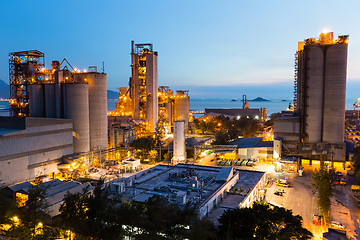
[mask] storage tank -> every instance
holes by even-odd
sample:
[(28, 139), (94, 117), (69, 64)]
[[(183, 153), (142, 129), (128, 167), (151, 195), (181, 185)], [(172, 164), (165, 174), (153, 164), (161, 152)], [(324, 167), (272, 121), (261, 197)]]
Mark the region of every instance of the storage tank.
[(189, 119), (189, 114), (190, 108), (189, 110), (190, 99), (188, 95), (188, 91), (186, 91), (178, 90), (174, 101), (174, 121), (184, 120), (185, 122), (185, 127), (186, 131), (188, 129)]
[(45, 111), (45, 86), (41, 84), (31, 84), (33, 85), (28, 85), (29, 93), (29, 105), (30, 117), (39, 117), (43, 118), (46, 116)]
[(147, 130), (151, 132), (155, 132), (157, 123), (158, 121), (158, 90), (158, 59), (157, 54), (149, 53), (147, 53), (146, 56), (146, 116)]
[(303, 56), (307, 61), (306, 67), (307, 83), (306, 82), (307, 89), (307, 93), (305, 101), (305, 112), (301, 113), (305, 115), (305, 132), (307, 136), (305, 136), (305, 140), (310, 143), (321, 142), (322, 138), (322, 124), (323, 95), (324, 59), (323, 48), (311, 45), (305, 47), (304, 51)]
[(89, 124), (89, 95), (88, 84), (84, 83), (63, 83), (62, 86), (63, 100), (64, 118), (73, 120), (73, 139), (74, 153), (82, 152), (86, 152), (90, 151)]
[(323, 141), (329, 143), (340, 144), (344, 144), (344, 139), (345, 123), (344, 125), (345, 117), (346, 79), (347, 59), (347, 44), (336, 44), (328, 47), (326, 53), (325, 83), (324, 96), (324, 124)]
[(45, 84), (45, 110), (46, 118), (56, 118), (56, 106), (55, 89), (55, 85), (53, 84)]
[(87, 84), (88, 82), (89, 92), (88, 96), (89, 98), (89, 105), (90, 139), (90, 148), (92, 149), (101, 147), (101, 149), (107, 148), (108, 141), (107, 116), (107, 78), (106, 74), (94, 72), (91, 72), (84, 74)]
[(186, 153), (185, 134), (185, 121), (183, 120), (179, 121), (174, 121), (174, 129), (173, 148), (173, 160), (174, 164), (185, 162), (186, 158)]
[(171, 124), (172, 124), (172, 120), (173, 108), (173, 104), (170, 102), (166, 103), (165, 102), (166, 116), (166, 121)]

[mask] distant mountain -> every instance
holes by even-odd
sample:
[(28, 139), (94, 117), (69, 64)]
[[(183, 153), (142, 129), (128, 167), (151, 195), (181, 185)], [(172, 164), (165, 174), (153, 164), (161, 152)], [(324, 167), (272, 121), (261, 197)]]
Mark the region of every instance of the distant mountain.
[(257, 98), (250, 100), (247, 101), (252, 102), (264, 102), (271, 101), (266, 99), (265, 99), (261, 97), (257, 97)]
[(118, 97), (119, 93), (111, 90), (107, 90), (107, 98), (110, 99), (118, 99)]
[(4, 81), (0, 79), (0, 98), (8, 99), (10, 94), (10, 86)]

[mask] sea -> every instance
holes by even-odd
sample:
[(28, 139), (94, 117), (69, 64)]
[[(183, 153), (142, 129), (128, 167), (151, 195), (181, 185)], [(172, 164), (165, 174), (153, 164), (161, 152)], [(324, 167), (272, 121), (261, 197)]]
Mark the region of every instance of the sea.
[[(216, 98), (201, 98), (203, 99), (190, 98), (190, 110), (195, 111), (204, 111), (205, 108), (242, 108), (242, 101), (240, 100), (232, 101), (232, 99)], [(273, 113), (280, 112), (286, 110), (292, 101), (291, 99), (267, 99), (270, 101), (259, 101), (261, 102), (253, 101), (249, 101), (250, 108), (268, 108), (268, 117)], [(0, 116), (8, 116), (8, 111), (6, 111), (9, 107), (8, 101), (0, 101)], [(108, 99), (108, 111), (115, 110), (117, 99)], [(353, 110), (353, 99), (348, 99), (346, 103), (346, 110)]]

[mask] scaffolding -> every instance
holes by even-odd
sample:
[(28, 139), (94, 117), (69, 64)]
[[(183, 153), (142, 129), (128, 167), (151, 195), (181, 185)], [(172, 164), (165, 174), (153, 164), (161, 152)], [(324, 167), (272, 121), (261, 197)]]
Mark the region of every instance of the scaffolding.
[(9, 101), (10, 115), (13, 116), (21, 116), (21, 117), (29, 115), (29, 108), (28, 104), (29, 98), (29, 92), (28, 85), (35, 83), (43, 83), (46, 81), (45, 76), (45, 66), (44, 62), (45, 60), (44, 53), (36, 50), (29, 50), (31, 51), (14, 52), (9, 54), (9, 68), (10, 90), (10, 97)]
[(295, 111), (297, 109), (297, 105), (298, 89), (298, 52), (295, 53), (294, 70), (294, 92), (293, 107)]

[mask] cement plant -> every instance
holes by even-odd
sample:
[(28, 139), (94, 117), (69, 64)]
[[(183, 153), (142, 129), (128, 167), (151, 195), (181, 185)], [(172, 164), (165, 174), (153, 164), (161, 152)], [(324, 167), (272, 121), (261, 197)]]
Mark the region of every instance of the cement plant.
[[(52, 61), (50, 69), (45, 66), (45, 53), (40, 50), (17, 51), (9, 53), (9, 115), (0, 117), (0, 179), (7, 197), (16, 203), (15, 212), (21, 215), (12, 215), (0, 224), (0, 234), (9, 239), (22, 239), (13, 231), (25, 221), (20, 212), (29, 208), (35, 186), (46, 190), (40, 200), (46, 201), (46, 206), (36, 213), (43, 212), (42, 222), (31, 223), (31, 239), (46, 233), (45, 224), (55, 230), (53, 223), (65, 221), (66, 228), (59, 227), (57, 237), (47, 239), (221, 239), (221, 230), (228, 212), (265, 206), (270, 211), (285, 208), (302, 217), (292, 237), (282, 239), (359, 239), (359, 217), (360, 187), (356, 183), (359, 171), (360, 151), (356, 152), (360, 139), (359, 110), (345, 110), (349, 35), (342, 35), (335, 39), (332, 32), (323, 32), (316, 38), (308, 38), (299, 43), (295, 54), (293, 103), (281, 112), (268, 116), (268, 108), (251, 108), (252, 102), (242, 93), (242, 108), (205, 108), (202, 112), (190, 109), (191, 91), (184, 89), (171, 89), (159, 72), (158, 60), (161, 56), (152, 43), (130, 43), (130, 74), (128, 83), (118, 86), (119, 91), (115, 110), (108, 110), (106, 66), (90, 66), (85, 70), (76, 69), (67, 59)], [(148, 209), (164, 200), (181, 211), (193, 211), (196, 218), (188, 222), (178, 222), (168, 229), (178, 229), (178, 233), (169, 232), (165, 229), (150, 230), (139, 221), (112, 220), (120, 216), (135, 216), (143, 204)], [(89, 227), (88, 217), (81, 218), (70, 211), (70, 206), (101, 195), (102, 206), (130, 206), (128, 214), (110, 215), (93, 225), (94, 229), (103, 225), (105, 231), (95, 237), (74, 223), (84, 221)], [(211, 226), (213, 237), (193, 237), (200, 225)], [(117, 238), (103, 236), (112, 231), (120, 231)], [(85, 196), (71, 203), (71, 196)], [(251, 239), (280, 239), (276, 238), (257, 238), (256, 232)], [(85, 206), (80, 212), (91, 208), (91, 204)], [(105, 213), (116, 213), (116, 209)]]

